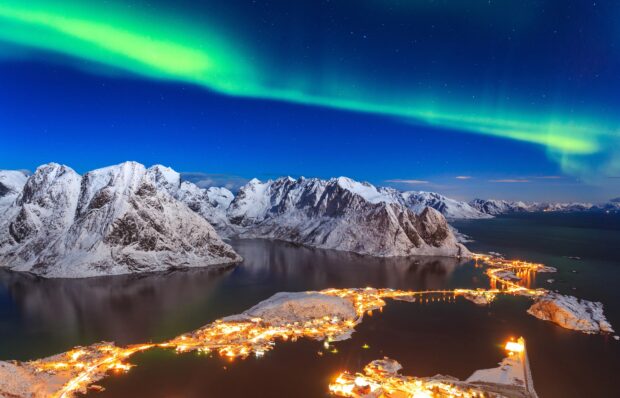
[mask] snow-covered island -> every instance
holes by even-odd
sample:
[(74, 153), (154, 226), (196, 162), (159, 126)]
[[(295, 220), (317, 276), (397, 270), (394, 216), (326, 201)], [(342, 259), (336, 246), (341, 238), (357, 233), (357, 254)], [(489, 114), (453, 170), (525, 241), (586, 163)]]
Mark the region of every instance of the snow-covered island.
[[(475, 296), (494, 297), (500, 294), (514, 294), (535, 299), (534, 307), (549, 298), (556, 300), (561, 299), (543, 291), (526, 289), (506, 290), (488, 289), (457, 289), (450, 291), (405, 291), (401, 290), (364, 288), (360, 289), (328, 289), (316, 292), (279, 293), (240, 314), (226, 317), (195, 330), (158, 344), (149, 343), (120, 347), (110, 343), (97, 343), (87, 347), (77, 347), (69, 351), (43, 359), (26, 362), (10, 361), (0, 361), (0, 395), (16, 398), (58, 396), (68, 398), (92, 388), (94, 383), (105, 377), (113, 370), (128, 371), (132, 366), (128, 361), (133, 354), (156, 347), (183, 352), (215, 352), (227, 358), (245, 357), (252, 355), (261, 356), (274, 348), (277, 341), (306, 338), (323, 341), (326, 349), (334, 342), (349, 338), (366, 314), (386, 305), (386, 298), (411, 302), (430, 296), (439, 295), (461, 296), (470, 299)], [(475, 372), (465, 383), (452, 378), (438, 377), (423, 379), (431, 387), (439, 383), (449, 391), (450, 386), (496, 393), (498, 397), (535, 397), (523, 341), (506, 347), (514, 353), (502, 362), (499, 368)], [(600, 332), (610, 332), (611, 328), (605, 320), (601, 310), (597, 317)], [(584, 314), (583, 308), (591, 308), (590, 302), (580, 301), (581, 308), (574, 308), (574, 314)], [(596, 330), (575, 327), (574, 329), (590, 333)], [(587, 324), (590, 318), (585, 318), (582, 323)], [(557, 322), (557, 318), (549, 317), (551, 321)], [(517, 395), (524, 392), (532, 395)], [(343, 395), (355, 397), (359, 395)]]
[(603, 304), (599, 302), (594, 302), (552, 292), (548, 292), (547, 294), (537, 299), (533, 305), (528, 309), (528, 313), (540, 319), (551, 321), (565, 328), (580, 331), (586, 333), (613, 333), (614, 331), (611, 325), (607, 320), (603, 311)]

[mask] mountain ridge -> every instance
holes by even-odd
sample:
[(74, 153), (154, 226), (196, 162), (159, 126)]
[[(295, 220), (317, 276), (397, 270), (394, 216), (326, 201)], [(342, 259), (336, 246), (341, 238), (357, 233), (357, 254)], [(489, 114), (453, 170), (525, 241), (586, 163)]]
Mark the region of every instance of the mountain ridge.
[(53, 163), (41, 166), (29, 177), (17, 199), (4, 211), (0, 226), (0, 260), (14, 270), (31, 272), (48, 277), (82, 277), (165, 270), (172, 268), (234, 263), (242, 260), (231, 247), (222, 241), (211, 225), (204, 219), (162, 190), (158, 189), (144, 166), (134, 161), (90, 171), (82, 177), (70, 168)]
[(236, 235), (243, 237), (265, 237), (290, 241), (311, 246), (349, 251), (380, 256), (432, 255), (465, 256), (469, 254), (466, 248), (457, 242), (444, 217), (434, 209), (426, 209), (417, 215), (396, 200), (385, 200), (384, 195), (375, 187), (367, 183), (361, 183), (342, 177), (327, 180), (300, 178), (296, 180), (288, 177), (262, 182), (254, 178), (241, 189), (226, 211)]
[(401, 191), (343, 177), (327, 179), (283, 177), (263, 182), (253, 178), (235, 194), (222, 187), (200, 188), (169, 167), (157, 164), (148, 168), (136, 161), (91, 170), (81, 176), (69, 167), (54, 163), (42, 165), (30, 177), (25, 172), (0, 170), (0, 261), (14, 269), (51, 277), (77, 277), (164, 270), (170, 268), (234, 263), (241, 259), (220, 237), (261, 238), (283, 240), (304, 245), (382, 257), (419, 255), (468, 256), (469, 252), (458, 240), (446, 219), (474, 219), (521, 211), (583, 211), (598, 210), (615, 211), (620, 208), (620, 202), (611, 201), (603, 206), (580, 203), (536, 203), (479, 199), (466, 203), (433, 192)]

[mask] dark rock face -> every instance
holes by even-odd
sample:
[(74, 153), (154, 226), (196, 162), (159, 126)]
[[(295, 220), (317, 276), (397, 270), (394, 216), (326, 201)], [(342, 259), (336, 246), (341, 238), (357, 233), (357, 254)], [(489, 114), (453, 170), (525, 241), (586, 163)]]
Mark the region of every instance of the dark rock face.
[(30, 220), (27, 210), (24, 208), (22, 208), (17, 215), (14, 220), (14, 221), (9, 224), (9, 233), (11, 237), (16, 241), (14, 242), (20, 243), (30, 236), (36, 235), (37, 229), (35, 223)]
[(1, 183), (0, 184), (0, 197), (4, 197), (5, 196), (10, 192), (11, 192), (11, 189), (5, 185)]
[(148, 237), (140, 237), (139, 223), (135, 220), (134, 215), (127, 215), (113, 222), (111, 233), (105, 238), (105, 242), (111, 245), (120, 246), (127, 246), (133, 244), (139, 244), (141, 248), (148, 250), (153, 250), (155, 249), (154, 245), (150, 245), (140, 244), (142, 239), (149, 241)]
[(451, 233), (446, 220), (436, 211), (428, 207), (416, 218), (416, 230), (418, 230), (423, 240), (428, 243), (436, 247), (440, 246)]
[(103, 207), (107, 204), (111, 202), (112, 196), (108, 190), (103, 189), (97, 193), (90, 202), (86, 208), (89, 210), (95, 210)]

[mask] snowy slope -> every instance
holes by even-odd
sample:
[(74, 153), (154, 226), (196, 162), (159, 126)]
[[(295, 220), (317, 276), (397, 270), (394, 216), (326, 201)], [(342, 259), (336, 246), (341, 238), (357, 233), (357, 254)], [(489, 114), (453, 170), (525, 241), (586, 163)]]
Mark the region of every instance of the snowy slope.
[(68, 229), (73, 221), (79, 197), (81, 177), (72, 169), (53, 163), (38, 167), (36, 171), (27, 181), (17, 199), (6, 209), (0, 222), (0, 257), (3, 265), (18, 266), (30, 265), (34, 264), (45, 249)]
[(226, 214), (227, 209), (234, 197), (233, 193), (225, 188), (213, 187), (206, 189), (201, 188), (190, 182), (181, 180), (180, 174), (172, 169), (161, 165), (156, 165), (149, 168), (147, 172), (155, 183), (158, 189), (162, 189), (189, 207), (189, 208), (203, 217), (223, 235), (227, 235), (230, 233), (228, 220)]
[(0, 215), (4, 212), (9, 205), (15, 200), (25, 184), (28, 177), (25, 172), (14, 170), (0, 170)]
[(162, 186), (174, 179), (172, 174), (158, 174), (135, 162), (128, 162), (92, 171), (82, 177), (66, 166), (51, 164), (42, 166), (29, 178), (17, 200), (6, 210), (7, 217), (0, 222), (0, 265), (20, 271), (28, 271), (49, 277), (80, 277), (164, 270), (176, 267), (201, 266), (234, 262), (240, 260), (239, 256), (221, 240), (214, 229), (206, 220), (169, 194)]
[(482, 212), (478, 209), (465, 202), (455, 200), (437, 193), (420, 191), (420, 192), (408, 191), (401, 194), (405, 205), (413, 211), (418, 213), (426, 207), (431, 207), (439, 211), (448, 219), (473, 219), (490, 218), (491, 215)]
[[(323, 189), (326, 183), (331, 183), (360, 196), (370, 203), (395, 203), (405, 206), (417, 214), (421, 213), (426, 207), (431, 207), (442, 213), (448, 219), (465, 219), (490, 218), (489, 214), (484, 213), (464, 202), (451, 199), (439, 194), (430, 192), (419, 192), (413, 191), (401, 192), (392, 188), (382, 187), (378, 188), (366, 182), (358, 182), (346, 177), (340, 177), (329, 180), (307, 179), (303, 178), (299, 179), (307, 184), (313, 184), (315, 189)], [(270, 191), (277, 191), (280, 186), (293, 183), (297, 180), (288, 177), (284, 177), (276, 180), (263, 183), (258, 180), (254, 179), (241, 189), (239, 193), (243, 197), (236, 201), (234, 208), (229, 209), (229, 216), (233, 219), (245, 216), (247, 223), (262, 218), (272, 205), (268, 199)]]
[(389, 188), (378, 188), (366, 182), (358, 182), (347, 177), (340, 177), (333, 180), (342, 188), (360, 196), (370, 203), (378, 203), (382, 202), (387, 203), (401, 203), (402, 201), (399, 195), (399, 192)]
[(473, 199), (469, 204), (474, 208), (486, 214), (493, 215), (497, 215), (514, 212), (523, 212), (530, 211), (530, 206), (523, 202), (519, 201), (512, 201), (489, 199), (488, 200), (482, 199)]
[(606, 203), (602, 205), (598, 206), (601, 210), (609, 212), (620, 212), (620, 198), (613, 198)]

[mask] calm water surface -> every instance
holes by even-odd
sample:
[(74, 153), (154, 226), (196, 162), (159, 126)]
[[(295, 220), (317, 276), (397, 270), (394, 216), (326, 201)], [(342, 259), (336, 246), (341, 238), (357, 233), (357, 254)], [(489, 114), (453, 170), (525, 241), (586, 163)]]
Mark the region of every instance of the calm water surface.
[[(606, 336), (590, 336), (566, 330), (525, 314), (530, 302), (523, 298), (505, 297), (484, 308), (465, 301), (422, 304), (389, 301), (384, 311), (365, 318), (352, 339), (337, 344), (338, 354), (323, 352), (320, 342), (280, 343), (262, 359), (250, 358), (229, 363), (216, 357), (154, 350), (133, 357), (137, 367), (127, 374), (103, 379), (104, 392), (88, 394), (94, 397), (237, 397), (247, 396), (284, 397), (326, 397), (327, 384), (341, 369), (360, 370), (369, 360), (389, 356), (403, 363), (405, 374), (427, 376), (442, 373), (464, 378), (479, 368), (493, 367), (504, 355), (498, 344), (511, 336), (523, 335), (527, 339), (535, 385), (540, 397), (620, 397), (620, 386), (615, 380), (620, 371), (620, 343)], [(316, 290), (331, 287), (389, 287), (405, 289), (429, 289), (455, 287), (487, 286), (487, 278), (470, 264), (444, 258), (374, 259), (333, 251), (304, 248), (280, 242), (245, 240), (231, 242), (246, 261), (229, 269), (178, 271), (165, 274), (96, 278), (81, 280), (46, 280), (0, 270), (0, 359), (33, 359), (64, 351), (74, 346), (106, 340), (123, 344), (162, 340), (199, 327), (222, 316), (240, 312), (278, 291)], [(559, 268), (557, 274), (539, 274), (536, 284), (587, 299), (602, 301), (611, 324), (620, 328), (620, 216), (533, 214), (457, 223), (458, 229), (476, 240), (467, 245), (474, 251), (497, 251), (506, 255), (545, 263)]]

